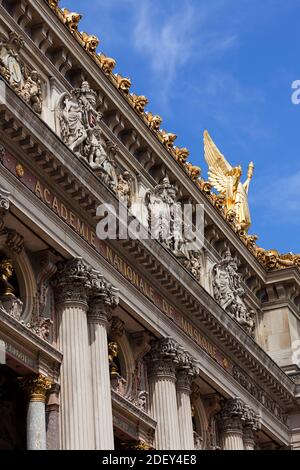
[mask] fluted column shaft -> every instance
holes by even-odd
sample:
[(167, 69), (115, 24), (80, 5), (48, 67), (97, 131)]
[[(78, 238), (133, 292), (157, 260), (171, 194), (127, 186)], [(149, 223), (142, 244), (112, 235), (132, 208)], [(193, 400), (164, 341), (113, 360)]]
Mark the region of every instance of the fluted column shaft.
[(27, 413), (27, 450), (46, 450), (47, 447), (46, 442), (46, 427), (45, 404), (47, 390), (51, 388), (52, 381), (41, 375), (32, 377), (31, 376), (23, 378), (21, 384), (28, 395), (29, 401)]
[(158, 450), (175, 450), (180, 449), (180, 439), (176, 390), (176, 372), (174, 360), (176, 353), (175, 348), (172, 344), (172, 340), (167, 339), (156, 342), (152, 348), (148, 357), (148, 366), (150, 405), (150, 413), (157, 422), (155, 438), (155, 448)]
[(111, 390), (109, 366), (108, 355), (108, 342), (107, 335), (108, 315), (105, 306), (102, 301), (95, 301), (92, 306), (88, 316), (92, 373), (92, 378), (94, 410), (95, 442), (95, 446), (96, 450), (114, 450), (114, 445), (113, 420), (111, 397)]
[(95, 441), (93, 419), (91, 365), (88, 336), (87, 313), (88, 308), (87, 297), (87, 286), (88, 282), (87, 267), (79, 258), (60, 265), (55, 286), (56, 307), (58, 319), (58, 341), (59, 347), (63, 354), (63, 361), (61, 371), (60, 429), (61, 433), (61, 449), (66, 450), (89, 450), (95, 448)]
[(255, 448), (255, 444), (254, 433), (250, 426), (247, 426), (244, 428), (243, 437), (244, 450), (254, 450)]
[(192, 419), (192, 412), (190, 394), (191, 396), (191, 377), (187, 371), (179, 371), (177, 377), (177, 397), (178, 413), (181, 450), (194, 450), (193, 424)]
[(228, 419), (223, 422), (222, 436), (221, 441), (222, 439), (222, 446), (223, 450), (244, 450), (243, 437), (243, 428), (241, 420), (238, 417), (233, 419)]

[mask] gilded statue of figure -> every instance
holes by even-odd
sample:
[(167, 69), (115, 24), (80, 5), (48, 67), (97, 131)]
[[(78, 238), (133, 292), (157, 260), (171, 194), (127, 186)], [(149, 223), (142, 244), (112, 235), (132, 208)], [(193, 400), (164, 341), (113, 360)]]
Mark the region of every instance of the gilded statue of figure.
[(212, 140), (208, 132), (204, 131), (204, 144), (205, 158), (209, 168), (209, 181), (217, 191), (218, 191), (225, 197), (225, 205), (227, 214), (232, 213), (234, 214), (237, 227), (239, 230), (243, 230), (247, 232), (251, 224), (251, 220), (248, 202), (248, 192), (251, 179), (252, 179), (254, 167), (253, 162), (249, 163), (247, 179), (244, 183), (241, 182), (242, 170), (240, 166), (236, 167), (232, 167), (227, 161)]
[(0, 297), (8, 297), (15, 296), (15, 290), (13, 286), (9, 283), (8, 279), (12, 277), (13, 273), (13, 268), (12, 261), (7, 259), (6, 259), (0, 262)]
[(116, 363), (113, 361), (118, 357), (118, 353), (119, 351), (118, 344), (115, 342), (113, 341), (108, 344), (108, 354), (110, 373), (111, 377), (118, 375), (119, 375), (118, 371), (118, 367)]

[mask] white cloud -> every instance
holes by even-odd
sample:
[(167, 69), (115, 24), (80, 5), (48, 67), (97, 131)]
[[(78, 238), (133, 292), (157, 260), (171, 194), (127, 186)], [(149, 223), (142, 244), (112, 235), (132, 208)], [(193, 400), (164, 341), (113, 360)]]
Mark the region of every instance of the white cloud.
[(144, 0), (140, 4), (136, 14), (137, 21), (133, 34), (134, 47), (148, 58), (150, 67), (154, 73), (156, 79), (160, 79), (160, 91), (163, 96), (168, 94), (170, 88), (178, 73), (190, 60), (203, 61), (214, 53), (228, 49), (235, 43), (237, 36), (233, 34), (225, 35), (208, 32), (205, 27), (210, 15), (210, 10), (187, 0), (176, 4), (178, 9), (169, 7), (164, 11), (160, 5), (156, 10), (151, 0)]

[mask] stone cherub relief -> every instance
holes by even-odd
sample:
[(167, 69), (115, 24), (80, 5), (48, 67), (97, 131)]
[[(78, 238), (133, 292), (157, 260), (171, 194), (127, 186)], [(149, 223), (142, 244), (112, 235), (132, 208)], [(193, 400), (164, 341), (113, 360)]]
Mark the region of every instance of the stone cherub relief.
[(8, 39), (2, 36), (0, 39), (0, 73), (9, 84), (36, 113), (40, 114), (42, 111), (42, 89), (40, 75), (36, 70), (28, 71), (27, 68), (20, 57), (20, 52), (24, 44), (23, 39), (14, 32), (10, 32)]
[(204, 136), (204, 142), (205, 158), (209, 168), (209, 181), (214, 188), (220, 193), (220, 197), (223, 198), (227, 216), (229, 220), (233, 220), (239, 230), (243, 230), (247, 232), (251, 224), (251, 220), (248, 202), (248, 193), (249, 187), (253, 174), (254, 166), (252, 162), (249, 165), (247, 178), (244, 184), (241, 182), (242, 170), (240, 166), (234, 168), (230, 165), (214, 143), (206, 130)]
[(20, 320), (23, 309), (23, 304), (21, 300), (16, 297), (15, 293), (15, 289), (10, 282), (11, 277), (12, 279), (14, 269), (13, 266), (12, 261), (8, 259), (5, 259), (0, 262), (0, 305), (5, 311), (16, 319)]
[(96, 109), (96, 92), (92, 90), (87, 82), (83, 82), (80, 88), (74, 89), (69, 93), (64, 93), (61, 97), (58, 104), (58, 118), (61, 136), (65, 144), (80, 158), (86, 161), (93, 170), (97, 171), (100, 177), (111, 189), (116, 190), (117, 182), (116, 165), (106, 148), (107, 146), (99, 125), (102, 116)]
[(238, 272), (237, 262), (232, 257), (230, 251), (227, 251), (223, 259), (213, 267), (213, 292), (216, 300), (225, 311), (226, 311), (252, 336), (254, 335), (255, 323), (255, 312), (247, 307), (244, 301), (245, 291), (242, 286), (241, 276)]

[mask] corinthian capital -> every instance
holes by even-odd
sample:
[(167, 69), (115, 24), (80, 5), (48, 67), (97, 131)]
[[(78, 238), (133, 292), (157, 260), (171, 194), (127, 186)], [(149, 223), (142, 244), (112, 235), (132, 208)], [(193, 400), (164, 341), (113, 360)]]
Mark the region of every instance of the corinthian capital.
[(89, 320), (90, 322), (107, 321), (111, 319), (112, 312), (117, 306), (119, 302), (118, 294), (119, 290), (114, 287), (104, 279), (100, 273), (96, 271), (92, 271), (89, 276), (90, 280), (90, 297)]
[(245, 419), (245, 427), (255, 432), (260, 430), (261, 426), (260, 416), (253, 411), (248, 405), (245, 405), (245, 409), (244, 413)]
[(218, 416), (218, 419), (223, 431), (229, 431), (242, 430), (243, 426), (245, 422), (245, 405), (243, 401), (239, 398), (233, 398), (226, 401), (224, 405)]
[(191, 386), (192, 380), (195, 375), (195, 363), (193, 357), (186, 351), (182, 347), (178, 347), (178, 353), (177, 376), (177, 390), (186, 393), (191, 394)]
[(41, 402), (45, 403), (46, 397), (47, 392), (51, 389), (53, 383), (51, 379), (42, 375), (38, 375), (36, 376), (27, 376), (21, 379), (21, 386), (28, 395), (30, 401), (34, 401)]
[(149, 377), (165, 377), (176, 381), (176, 367), (178, 363), (178, 344), (171, 338), (162, 338), (164, 339), (157, 340), (151, 343), (151, 349), (145, 358), (148, 364), (148, 371)]
[(56, 303), (59, 304), (69, 302), (79, 302), (87, 304), (87, 299), (90, 288), (90, 267), (80, 258), (75, 258), (66, 262), (59, 262), (57, 266), (57, 273), (55, 278), (52, 283), (54, 290)]

